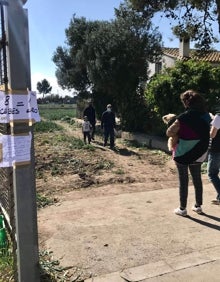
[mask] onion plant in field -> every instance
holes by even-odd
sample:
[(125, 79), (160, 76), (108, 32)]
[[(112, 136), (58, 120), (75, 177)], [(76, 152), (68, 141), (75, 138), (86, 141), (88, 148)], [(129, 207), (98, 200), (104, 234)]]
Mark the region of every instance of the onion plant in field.
[(60, 131), (63, 129), (62, 126), (58, 125), (55, 123), (51, 121), (41, 121), (37, 123), (34, 126), (34, 131), (37, 132), (41, 133), (45, 132), (49, 132)]
[(41, 118), (52, 121), (53, 120), (61, 120), (66, 118), (67, 119), (71, 119), (75, 117), (76, 117), (76, 109), (68, 109), (62, 108), (58, 109), (54, 108), (53, 109), (49, 108), (41, 108), (40, 106), (39, 110)]

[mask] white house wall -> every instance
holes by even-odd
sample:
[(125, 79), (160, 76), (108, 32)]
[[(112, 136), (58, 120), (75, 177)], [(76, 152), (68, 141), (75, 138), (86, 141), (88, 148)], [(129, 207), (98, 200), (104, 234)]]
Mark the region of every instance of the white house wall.
[(162, 59), (162, 69), (167, 68), (173, 67), (175, 63), (176, 59), (169, 56), (164, 55)]
[(155, 74), (155, 63), (149, 63), (148, 76), (151, 77)]
[[(165, 68), (173, 67), (175, 63), (176, 59), (166, 55), (163, 55), (162, 60), (162, 71)], [(156, 64), (154, 63), (149, 63), (149, 68), (148, 72), (149, 78), (153, 76), (156, 72), (155, 69), (156, 71)]]

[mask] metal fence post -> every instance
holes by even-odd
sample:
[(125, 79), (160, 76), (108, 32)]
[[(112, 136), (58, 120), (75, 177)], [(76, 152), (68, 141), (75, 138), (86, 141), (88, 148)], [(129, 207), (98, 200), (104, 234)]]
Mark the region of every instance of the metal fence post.
[[(34, 145), (33, 134), (32, 136), (32, 147), (31, 160), (29, 164), (27, 164), (13, 167), (13, 181), (15, 212), (15, 220), (17, 243), (17, 259), (18, 281), (21, 282), (39, 282), (39, 272), (38, 241), (37, 222), (36, 193), (35, 183), (34, 162)], [(30, 70), (29, 42), (28, 37), (28, 20), (27, 11), (23, 9), (21, 0), (8, 0), (6, 24), (6, 34), (8, 42), (7, 51), (8, 78), (9, 88), (16, 93), (17, 91), (25, 93), (31, 85)], [(15, 121), (11, 125), (11, 134), (22, 135), (32, 131), (32, 126), (27, 122), (19, 123)]]

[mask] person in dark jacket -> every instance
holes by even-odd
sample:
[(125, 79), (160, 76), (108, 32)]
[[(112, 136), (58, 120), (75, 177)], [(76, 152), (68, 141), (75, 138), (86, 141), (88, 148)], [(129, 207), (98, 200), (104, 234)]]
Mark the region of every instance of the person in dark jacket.
[(108, 104), (106, 109), (107, 110), (102, 113), (101, 122), (101, 128), (103, 129), (104, 135), (104, 146), (106, 146), (108, 141), (109, 136), (110, 138), (110, 148), (113, 149), (115, 145), (115, 140), (114, 131), (116, 124), (114, 111), (113, 113), (111, 104)]
[(166, 133), (168, 137), (170, 137), (178, 135), (179, 138), (177, 146), (173, 149), (173, 158), (176, 164), (179, 178), (179, 188), (180, 206), (174, 210), (175, 215), (187, 216), (187, 212), (188, 184), (189, 180), (188, 169), (192, 177), (193, 184), (195, 189), (195, 204), (192, 208), (193, 211), (199, 214), (203, 213), (201, 207), (203, 199), (203, 188), (201, 176), (201, 168), (202, 162), (206, 159), (209, 143), (209, 134), (211, 118), (205, 107), (205, 101), (201, 95), (192, 90), (188, 90), (181, 94), (180, 98), (186, 111), (176, 117), (176, 121), (168, 128)]
[(91, 135), (91, 140), (94, 140), (95, 131), (96, 127), (96, 113), (91, 101), (90, 101), (88, 105), (85, 109), (83, 113), (84, 116), (87, 116), (88, 120), (92, 126)]

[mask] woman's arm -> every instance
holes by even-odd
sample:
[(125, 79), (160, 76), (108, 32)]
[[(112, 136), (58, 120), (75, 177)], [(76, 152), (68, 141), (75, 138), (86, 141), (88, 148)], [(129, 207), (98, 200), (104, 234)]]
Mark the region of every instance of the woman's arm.
[(216, 127), (212, 126), (211, 125), (210, 136), (212, 138), (214, 138), (216, 136), (218, 129)]

